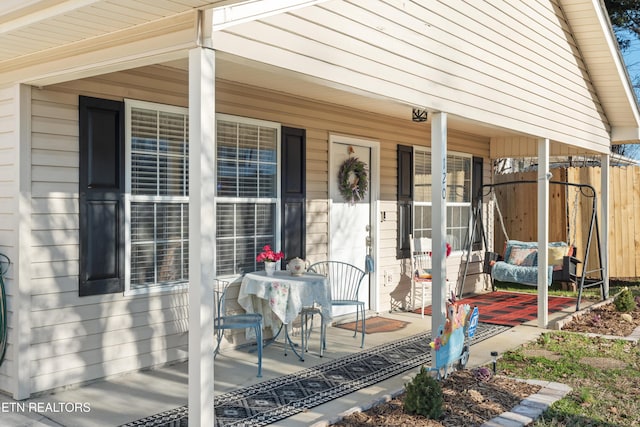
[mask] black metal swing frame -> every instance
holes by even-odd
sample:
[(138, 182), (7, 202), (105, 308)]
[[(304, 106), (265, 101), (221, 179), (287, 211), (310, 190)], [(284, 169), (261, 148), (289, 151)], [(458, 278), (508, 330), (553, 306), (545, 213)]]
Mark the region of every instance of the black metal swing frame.
[[(604, 270), (602, 266), (602, 257), (600, 236), (597, 212), (597, 196), (595, 188), (591, 185), (561, 181), (549, 181), (549, 184), (556, 184), (576, 188), (583, 195), (591, 199), (591, 212), (586, 243), (583, 254), (582, 275), (577, 275), (577, 264), (581, 262), (573, 256), (565, 256), (563, 260), (563, 269), (553, 272), (553, 281), (574, 283), (578, 285), (578, 295), (576, 305), (576, 311), (580, 311), (580, 303), (584, 289), (600, 286), (601, 296), (603, 300), (607, 298), (604, 283)], [(491, 275), (491, 260), (495, 261), (501, 258), (500, 254), (488, 250), (487, 238), (482, 215), (483, 196), (489, 195), (497, 187), (518, 184), (537, 184), (536, 180), (522, 180), (520, 181), (509, 181), (492, 184), (486, 184), (481, 186), (474, 201), (472, 213), (472, 222), (468, 234), (466, 260), (461, 284), (459, 290), (459, 297), (461, 298), (468, 271), (473, 245), (476, 240), (476, 232), (479, 232), (483, 246), (480, 251), (484, 254), (482, 262), (483, 272)], [(597, 267), (588, 271), (589, 253), (594, 234), (596, 239), (597, 251)], [(495, 285), (492, 277), (492, 288), (495, 292)]]

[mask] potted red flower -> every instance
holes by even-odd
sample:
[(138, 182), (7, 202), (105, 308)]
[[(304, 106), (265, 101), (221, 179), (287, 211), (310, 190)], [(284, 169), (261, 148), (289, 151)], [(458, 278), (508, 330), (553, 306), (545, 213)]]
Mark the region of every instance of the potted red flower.
[(285, 257), (282, 251), (276, 252), (271, 249), (270, 245), (266, 245), (262, 248), (262, 252), (257, 255), (256, 260), (259, 262), (264, 262), (267, 275), (272, 276), (275, 270), (275, 263)]
[[(446, 243), (446, 257), (449, 257), (452, 251), (452, 247), (447, 241)], [(432, 252), (430, 252), (427, 254), (431, 257), (432, 256)]]

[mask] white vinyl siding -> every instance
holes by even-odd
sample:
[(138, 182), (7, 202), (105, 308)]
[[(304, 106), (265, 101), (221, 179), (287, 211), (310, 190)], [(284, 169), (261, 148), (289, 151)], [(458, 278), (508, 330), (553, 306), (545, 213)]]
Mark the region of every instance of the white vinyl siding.
[[(183, 359), (187, 356), (187, 324), (188, 314), (185, 288), (171, 292), (135, 295), (112, 294), (78, 297), (79, 251), (78, 158), (78, 98), (80, 94), (122, 101), (125, 95), (123, 87), (115, 78), (105, 86), (87, 81), (69, 83), (84, 85), (84, 89), (57, 87), (32, 90), (32, 113), (31, 250), (23, 256), (29, 260), (32, 311), (28, 314), (31, 322), (30, 370), (30, 389), (33, 393)], [(146, 79), (147, 89), (135, 93), (142, 98), (165, 104), (177, 103), (184, 107), (184, 91), (176, 90), (172, 96), (154, 97), (153, 93), (165, 85), (157, 79)], [(112, 92), (121, 92), (115, 97)]]
[(126, 268), (125, 285), (129, 291), (139, 291), (157, 287), (186, 283), (188, 279), (188, 115), (187, 109), (127, 100), (126, 104), (125, 125), (127, 132), (126, 145), (128, 202), (126, 208), (126, 223), (129, 227), (126, 252)]
[[(590, 81), (583, 61), (558, 2), (511, 2), (507, 0), (487, 0), (475, 3), (433, 1), (425, 2), (407, 1), (329, 2), (239, 25), (217, 32), (213, 38), (214, 49), (302, 73), (310, 78), (315, 77), (407, 105), (416, 105), (515, 131), (606, 153), (610, 151), (608, 125), (596, 93)], [(281, 86), (284, 90), (289, 83), (284, 79)]]
[(20, 134), (19, 129), (21, 121), (20, 113), (20, 88), (16, 86), (10, 88), (0, 90), (0, 153), (3, 160), (0, 165), (0, 252), (8, 256), (14, 264), (3, 277), (5, 287), (7, 315), (6, 321), (8, 326), (8, 342), (4, 361), (0, 367), (0, 389), (11, 393), (15, 392), (15, 378), (21, 363), (15, 356), (15, 351), (18, 347), (18, 335), (23, 333), (21, 324), (15, 323), (23, 317), (13, 310), (20, 305), (20, 297), (16, 287), (18, 283), (16, 279), (19, 269), (16, 263), (19, 244), (19, 220), (29, 221), (18, 216), (18, 200), (19, 148)]
[[(452, 247), (452, 251), (462, 251), (468, 233), (471, 210), (471, 194), (472, 190), (471, 179), (471, 157), (457, 154), (447, 154), (447, 183), (446, 190), (447, 212), (447, 241)], [(431, 218), (432, 182), (434, 178), (431, 172), (431, 153), (425, 150), (415, 149), (414, 157), (414, 236), (418, 238), (425, 237), (432, 238)]]
[(16, 196), (18, 192), (19, 150), (19, 140), (20, 136), (19, 127), (21, 120), (19, 116), (20, 107), (19, 90), (18, 85), (10, 88), (0, 90), (0, 155), (2, 159), (0, 163), (0, 252), (13, 257), (17, 248), (16, 219), (17, 203)]
[(235, 275), (258, 270), (256, 256), (265, 244), (277, 248), (279, 232), (279, 162), (279, 140), (280, 128), (278, 124), (237, 117), (218, 115), (217, 120), (217, 156), (216, 215), (216, 272), (218, 276)]

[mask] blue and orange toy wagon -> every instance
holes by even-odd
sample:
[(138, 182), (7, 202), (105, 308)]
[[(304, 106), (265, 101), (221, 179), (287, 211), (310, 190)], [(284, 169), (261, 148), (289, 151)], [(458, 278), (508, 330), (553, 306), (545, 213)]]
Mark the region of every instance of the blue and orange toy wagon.
[(445, 378), (457, 366), (458, 369), (464, 369), (468, 361), (471, 342), (476, 330), (479, 316), (479, 311), (477, 305), (471, 310), (469, 304), (461, 304), (456, 301), (452, 294), (452, 298), (447, 303), (447, 314), (444, 325), (441, 325), (436, 336), (430, 345), (435, 351), (435, 366), (431, 370), (436, 370), (438, 379)]

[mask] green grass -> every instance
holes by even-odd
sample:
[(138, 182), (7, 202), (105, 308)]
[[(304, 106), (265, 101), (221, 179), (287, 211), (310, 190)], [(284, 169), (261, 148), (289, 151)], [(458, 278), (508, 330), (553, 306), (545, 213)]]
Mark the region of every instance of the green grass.
[[(499, 290), (505, 291), (529, 293), (537, 293), (537, 286), (524, 285), (515, 283), (495, 281), (496, 288)], [(611, 280), (610, 283), (609, 295), (615, 295), (624, 287), (629, 287), (634, 293), (634, 295), (640, 295), (640, 282), (618, 281)], [(549, 295), (552, 296), (577, 297), (577, 291), (567, 290), (563, 290), (561, 283), (553, 283), (549, 288)], [(584, 289), (582, 298), (596, 300), (601, 300), (600, 287), (595, 287)]]
[[(599, 338), (590, 338), (582, 334), (566, 332), (549, 332), (541, 335), (536, 341), (504, 354), (498, 363), (499, 373), (513, 377), (537, 379), (560, 382), (571, 386), (573, 391), (553, 405), (533, 426), (538, 427), (567, 427), (600, 426), (605, 427), (640, 426), (640, 345), (624, 340), (611, 340)], [(624, 287), (628, 287), (635, 296), (640, 296), (640, 282), (612, 281), (610, 287), (610, 296), (617, 295)], [(585, 362), (584, 358), (607, 358), (612, 362), (619, 361), (625, 364), (623, 368), (597, 368)], [(527, 292), (535, 292), (535, 287), (531, 287), (506, 284), (505, 288), (516, 291)], [(546, 350), (549, 357), (531, 356), (529, 350)], [(550, 295), (558, 295), (565, 291), (558, 289), (550, 289)], [(592, 297), (599, 299), (597, 288)]]
[[(515, 283), (495, 281), (496, 289), (504, 291), (528, 293), (537, 293), (537, 286), (524, 285)], [(561, 283), (553, 283), (549, 288), (549, 295), (552, 296), (577, 297), (577, 291), (567, 290), (563, 290)], [(583, 298), (600, 300), (600, 291), (598, 287), (585, 289), (583, 292)]]

